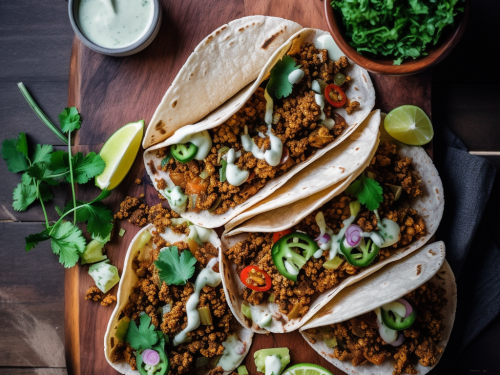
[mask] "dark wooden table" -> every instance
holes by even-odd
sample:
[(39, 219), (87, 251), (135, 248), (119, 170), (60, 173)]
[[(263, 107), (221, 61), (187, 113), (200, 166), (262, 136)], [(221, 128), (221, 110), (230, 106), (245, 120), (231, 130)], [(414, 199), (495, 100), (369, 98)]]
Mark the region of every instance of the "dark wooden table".
[[(64, 271), (47, 245), (41, 245), (29, 254), (24, 253), (24, 235), (39, 230), (43, 216), (38, 206), (22, 214), (12, 210), (12, 191), (21, 178), (8, 172), (4, 162), (0, 160), (0, 174), (3, 179), (0, 189), (0, 239), (2, 259), (0, 263), (0, 374), (40, 374), (53, 375), (66, 373), (63, 342), (64, 308)], [(45, 143), (59, 146), (58, 140), (38, 119), (28, 107), (17, 88), (16, 82), (23, 81), (44, 111), (56, 122), (58, 114), (67, 102), (69, 61), (73, 36), (67, 15), (67, 2), (60, 0), (35, 1), (31, 0), (0, 0), (0, 113), (1, 139), (16, 137), (21, 130), (27, 133), (31, 143)], [(500, 34), (500, 27), (497, 17), (500, 12), (500, 3), (494, 0), (474, 0), (472, 6), (471, 20), (465, 36), (457, 47), (433, 72), (433, 115), (435, 126), (446, 124), (457, 133), (472, 152), (481, 153), (500, 169), (500, 83), (497, 60), (487, 54), (495, 54), (496, 35)], [(458, 358), (461, 373), (479, 372), (500, 375), (500, 317), (472, 343), (463, 358)], [(48, 212), (54, 212), (53, 206), (62, 204), (65, 198), (61, 191), (48, 208)], [(500, 244), (500, 229), (495, 237)], [(245, 5), (253, 0), (241, 0)], [(219, 7), (225, 7), (222, 0)]]

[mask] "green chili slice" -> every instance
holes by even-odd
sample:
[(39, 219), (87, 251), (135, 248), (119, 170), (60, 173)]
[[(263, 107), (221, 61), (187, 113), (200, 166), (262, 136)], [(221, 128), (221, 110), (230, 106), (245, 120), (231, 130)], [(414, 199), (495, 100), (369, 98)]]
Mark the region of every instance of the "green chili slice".
[(187, 163), (192, 160), (193, 160), (196, 155), (198, 148), (197, 146), (190, 142), (189, 142), (185, 144), (176, 144), (171, 146), (171, 153), (174, 158), (178, 161), (183, 163)]

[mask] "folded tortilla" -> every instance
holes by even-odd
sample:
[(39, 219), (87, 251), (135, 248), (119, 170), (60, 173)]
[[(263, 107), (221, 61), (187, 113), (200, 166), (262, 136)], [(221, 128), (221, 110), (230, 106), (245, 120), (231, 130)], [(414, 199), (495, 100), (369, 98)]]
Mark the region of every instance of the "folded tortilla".
[[(388, 266), (383, 270), (368, 277), (358, 283), (343, 290), (326, 305), (309, 321), (300, 329), (302, 335), (313, 349), (336, 367), (350, 374), (362, 375), (383, 374), (392, 374), (394, 367), (393, 359), (387, 359), (380, 365), (368, 363), (354, 367), (350, 361), (341, 361), (332, 357), (334, 349), (327, 346), (320, 335), (313, 335), (305, 331), (311, 328), (323, 327), (345, 321), (373, 310), (387, 303), (394, 301), (419, 287), (431, 279), (446, 291), (447, 304), (441, 313), (443, 317), (444, 328), (441, 334), (442, 339), (436, 346), (445, 348), (449, 340), (454, 323), (457, 301), (457, 292), (454, 274), (445, 259), (445, 247), (443, 242), (437, 242), (426, 246), (409, 256)], [(428, 373), (434, 367), (426, 367), (419, 363), (413, 365), (420, 375)], [(440, 359), (444, 351), (438, 357)]]
[[(389, 264), (405, 257), (420, 248), (430, 240), (435, 233), (441, 220), (444, 208), (443, 186), (437, 170), (431, 159), (423, 148), (405, 145), (398, 142), (388, 135), (384, 128), (380, 126), (380, 142), (389, 141), (396, 143), (398, 147), (398, 154), (403, 157), (408, 157), (412, 159), (415, 171), (420, 174), (422, 195), (410, 201), (410, 206), (419, 212), (419, 216), (424, 219), (426, 227), (426, 234), (419, 239), (405, 246), (395, 249), (391, 249), (391, 257), (365, 268), (357, 274), (349, 277), (327, 292), (318, 295), (312, 296), (309, 311), (301, 318), (289, 320), (287, 316), (281, 313), (277, 305), (273, 303), (269, 303), (250, 307), (264, 313), (272, 313), (272, 323), (265, 329), (250, 323), (244, 316), (241, 310), (243, 300), (238, 293), (245, 288), (239, 279), (235, 264), (228, 260), (225, 254), (231, 247), (248, 237), (249, 233), (282, 231), (292, 227), (324, 204), (344, 191), (350, 184), (364, 169), (358, 171), (346, 180), (309, 197), (288, 205), (258, 215), (225, 233), (222, 239), (222, 262), (224, 269), (223, 275), (224, 287), (229, 298), (230, 306), (236, 318), (244, 325), (258, 333), (273, 332), (279, 333), (292, 331), (301, 327), (319, 310), (343, 289), (363, 279)], [(291, 190), (292, 195), (300, 192)]]
[[(163, 141), (174, 134), (177, 129), (189, 124), (203, 125), (225, 115), (236, 112), (233, 108), (237, 102), (244, 103), (245, 99), (240, 99), (246, 86), (256, 80), (265, 64), (289, 37), (302, 28), (299, 24), (282, 18), (263, 16), (250, 16), (234, 20), (218, 28), (200, 42), (179, 72), (157, 108), (150, 122), (143, 140), (144, 149)], [(213, 115), (203, 120), (209, 113)], [(232, 101), (226, 102), (233, 97)]]
[[(196, 224), (209, 228), (219, 227), (270, 195), (281, 187), (286, 185), (291, 177), (307, 167), (309, 173), (314, 173), (309, 167), (313, 162), (321, 158), (348, 138), (368, 116), (372, 110), (375, 103), (375, 91), (369, 75), (367, 71), (349, 60), (349, 66), (343, 71), (353, 79), (345, 93), (349, 100), (360, 101), (361, 105), (350, 116), (344, 108), (337, 108), (336, 112), (346, 120), (347, 126), (343, 131), (340, 136), (323, 148), (317, 150), (305, 161), (290, 168), (286, 173), (267, 182), (265, 186), (254, 195), (241, 204), (220, 215), (211, 214), (207, 209), (198, 213), (187, 211), (181, 215)], [(161, 164), (161, 159), (156, 157), (156, 150), (173, 144), (182, 143), (186, 136), (205, 130), (214, 128), (222, 124), (241, 108), (257, 89), (263, 80), (267, 79), (272, 68), (284, 55), (298, 53), (302, 44), (310, 42), (314, 43), (321, 35), (330, 35), (325, 31), (314, 29), (302, 29), (290, 37), (288, 41), (276, 49), (273, 55), (265, 64), (254, 83), (248, 86), (218, 109), (196, 124), (182, 126), (171, 136), (164, 141), (149, 148), (144, 154), (144, 162), (148, 173), (155, 187), (159, 191), (157, 179), (164, 179), (170, 188), (175, 186), (169, 177), (169, 173), (165, 172), (158, 168), (153, 173), (148, 165), (152, 161), (156, 167)], [(217, 81), (225, 80), (227, 74), (224, 66), (220, 63)], [(300, 199), (308, 196), (310, 192), (301, 192)], [(198, 103), (197, 99), (193, 101), (193, 97), (188, 97), (195, 107)], [(250, 49), (255, 42), (249, 40)]]
[[(324, 190), (336, 186), (339, 182), (347, 180), (352, 176), (358, 176), (368, 165), (374, 155), (379, 143), (379, 131), (381, 119), (380, 110), (374, 110), (345, 141), (305, 169), (296, 174), (282, 187), (258, 203), (228, 222), (225, 226), (225, 230), (228, 231), (249, 219), (260, 214), (263, 221), (267, 217), (266, 213), (275, 209), (289, 205), (317, 193), (317, 199), (321, 199), (324, 195)], [(293, 215), (288, 214), (289, 218)]]
[[(151, 251), (155, 246), (151, 239), (143, 248), (139, 248), (142, 234), (147, 231), (153, 232), (154, 227), (151, 223), (145, 227), (135, 236), (130, 245), (127, 252), (124, 263), (123, 270), (117, 294), (117, 302), (109, 321), (104, 339), (104, 350), (106, 359), (111, 366), (120, 373), (130, 375), (138, 375), (139, 371), (131, 369), (130, 365), (123, 359), (113, 362), (111, 360), (113, 354), (116, 349), (119, 342), (115, 334), (121, 313), (129, 301), (129, 297), (132, 293), (137, 282), (138, 278), (133, 268), (133, 262), (136, 257), (141, 260), (147, 260)], [(240, 341), (244, 344), (246, 350), (242, 358), (249, 352), (252, 340), (253, 332), (235, 322), (232, 328)], [(168, 238), (168, 242), (173, 243), (180, 241), (187, 241), (186, 235), (173, 232), (170, 228), (166, 228), (164, 237)], [(220, 250), (221, 245), (220, 240), (216, 232), (212, 230), (211, 231), (208, 241), (215, 247)], [(201, 368), (196, 371), (196, 374), (208, 374), (207, 369)], [(238, 363), (235, 368), (239, 365)]]

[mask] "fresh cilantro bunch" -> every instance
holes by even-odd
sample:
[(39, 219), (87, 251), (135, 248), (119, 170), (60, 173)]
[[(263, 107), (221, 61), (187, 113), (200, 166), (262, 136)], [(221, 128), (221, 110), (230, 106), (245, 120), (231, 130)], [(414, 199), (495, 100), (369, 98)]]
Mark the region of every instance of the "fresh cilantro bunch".
[(356, 196), (360, 203), (365, 205), (368, 209), (368, 210), (372, 211), (379, 208), (380, 204), (383, 200), (383, 190), (379, 183), (375, 180), (370, 178), (365, 177), (365, 174), (363, 173), (360, 179), (352, 183), (346, 190), (346, 194)]
[(284, 56), (281, 60), (276, 63), (272, 69), (270, 74), (270, 78), (266, 88), (269, 94), (278, 99), (285, 97), (287, 97), (292, 93), (293, 87), (288, 78), (289, 74), (295, 70), (299, 69), (301, 65), (296, 65), (295, 61), (292, 57), (288, 56)]
[(159, 270), (159, 278), (168, 285), (185, 285), (188, 279), (192, 277), (194, 273), (197, 260), (190, 251), (184, 250), (179, 257), (179, 252), (177, 246), (172, 246), (161, 249), (159, 253), (158, 259), (155, 263), (155, 265)]
[[(7, 162), (8, 170), (14, 173), (23, 173), (21, 181), (13, 191), (13, 208), (17, 211), (26, 211), (31, 204), (38, 200), (41, 205), (45, 219), (44, 229), (39, 233), (33, 234), (26, 237), (26, 252), (32, 249), (40, 242), (50, 240), (53, 253), (59, 256), (60, 263), (67, 267), (74, 266), (85, 249), (86, 241), (80, 229), (76, 226), (77, 222), (87, 222), (87, 230), (93, 237), (106, 238), (111, 233), (113, 216), (111, 211), (105, 207), (101, 201), (111, 194), (104, 189), (99, 196), (90, 202), (86, 203), (77, 200), (74, 185), (86, 183), (103, 172), (105, 165), (104, 160), (98, 155), (92, 152), (86, 155), (79, 153), (72, 155), (71, 148), (71, 133), (81, 127), (81, 119), (77, 109), (73, 107), (64, 109), (59, 116), (61, 130), (56, 129), (58, 137), (67, 137), (68, 151), (54, 151), (51, 145), (36, 145), (35, 149), (30, 151), (25, 133), (20, 133), (17, 139), (7, 139), (2, 142), (1, 157)], [(55, 208), (60, 217), (53, 225), (49, 223), (45, 205), (53, 196), (51, 186), (58, 185), (63, 182), (71, 183), (72, 190), (72, 201), (68, 203), (64, 209)], [(36, 113), (49, 128), (56, 127), (51, 123), (47, 124), (48, 119), (38, 107), (24, 87), (20, 85), (21, 90)], [(73, 212), (73, 221), (63, 221)]]
[(425, 49), (430, 45), (435, 45), (441, 36), (444, 28), (449, 25), (453, 25), (454, 18), (459, 12), (463, 12), (464, 0), (442, 0), (438, 1), (418, 0), (334, 0), (330, 2), (334, 9), (339, 11), (346, 30), (346, 35), (351, 39), (350, 44), (360, 53), (368, 52), (376, 55), (391, 56), (395, 58), (394, 65), (400, 65), (407, 58), (415, 58), (427, 55)]

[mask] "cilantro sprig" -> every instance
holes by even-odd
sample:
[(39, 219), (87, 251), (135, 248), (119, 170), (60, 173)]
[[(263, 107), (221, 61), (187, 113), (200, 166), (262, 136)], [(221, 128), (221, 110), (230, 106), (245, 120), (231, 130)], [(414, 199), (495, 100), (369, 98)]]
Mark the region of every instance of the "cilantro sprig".
[(156, 266), (159, 270), (159, 276), (162, 281), (169, 285), (185, 285), (188, 279), (192, 277), (194, 273), (197, 260), (190, 251), (184, 250), (179, 257), (179, 252), (177, 246), (171, 246), (162, 249), (159, 254), (158, 259), (155, 263)]
[(379, 183), (375, 179), (367, 178), (363, 172), (359, 180), (354, 181), (346, 190), (346, 194), (356, 196), (361, 204), (363, 204), (371, 211), (379, 208), (380, 204), (383, 200), (383, 190)]
[[(37, 145), (31, 152), (25, 133), (20, 133), (17, 139), (7, 139), (2, 142), (1, 157), (6, 161), (9, 171), (15, 173), (22, 173), (21, 181), (13, 191), (13, 208), (17, 211), (26, 211), (35, 201), (39, 201), (44, 214), (45, 221), (42, 232), (32, 234), (25, 238), (27, 251), (32, 249), (41, 242), (50, 240), (53, 253), (59, 256), (60, 263), (67, 267), (74, 266), (85, 249), (86, 241), (80, 229), (76, 225), (77, 221), (87, 223), (87, 230), (93, 237), (106, 238), (111, 234), (113, 217), (112, 213), (101, 201), (109, 196), (110, 192), (103, 190), (99, 196), (88, 203), (76, 200), (74, 184), (84, 184), (104, 172), (105, 162), (101, 157), (93, 152), (86, 155), (79, 153), (72, 155), (71, 146), (71, 133), (81, 127), (81, 118), (76, 107), (65, 108), (59, 116), (62, 131), (58, 129), (51, 123), (47, 124), (48, 118), (39, 108), (29, 94), (21, 82), (19, 86), (30, 105), (46, 125), (62, 140), (68, 144), (68, 151), (54, 151), (51, 145)], [(70, 183), (72, 188), (72, 200), (62, 209), (55, 207), (60, 217), (55, 223), (49, 223), (45, 203), (53, 198), (51, 187), (64, 182)], [(65, 220), (69, 214), (73, 214), (73, 222)]]
[(133, 349), (137, 351), (149, 349), (153, 347), (159, 340), (159, 337), (155, 330), (155, 326), (152, 324), (150, 315), (144, 314), (140, 316), (139, 327), (132, 321), (128, 329), (125, 339), (125, 341), (129, 343)]
[(293, 88), (293, 84), (288, 79), (290, 73), (300, 68), (300, 65), (296, 65), (295, 61), (292, 57), (288, 56), (283, 56), (283, 58), (275, 64), (270, 73), (270, 78), (266, 88), (269, 94), (273, 96), (278, 99), (289, 96), (292, 92)]

